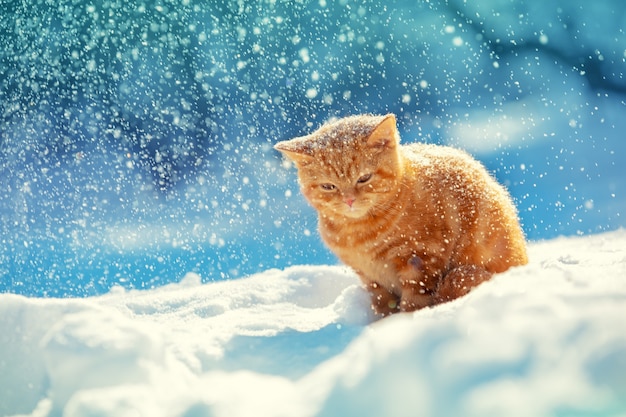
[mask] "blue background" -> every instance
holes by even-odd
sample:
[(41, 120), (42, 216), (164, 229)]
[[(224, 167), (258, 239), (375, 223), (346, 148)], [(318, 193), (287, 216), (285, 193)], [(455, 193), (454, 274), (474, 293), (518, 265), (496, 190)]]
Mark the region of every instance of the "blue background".
[(337, 262), (317, 237), (315, 214), (299, 194), (294, 172), (271, 147), (275, 142), (308, 133), (329, 118), (359, 113), (396, 113), (403, 142), (421, 141), (463, 147), (480, 159), (516, 199), (525, 232), (530, 240), (599, 232), (624, 227), (626, 132), (626, 11), (621, 1), (461, 1), (333, 2), (249, 1), (101, 1), (79, 2), (63, 1), (13, 4), (0, 16), (0, 221), (0, 291), (37, 296), (87, 296), (107, 292), (114, 284), (129, 288), (148, 288), (179, 280), (192, 270), (208, 281), (234, 278), (273, 267)]

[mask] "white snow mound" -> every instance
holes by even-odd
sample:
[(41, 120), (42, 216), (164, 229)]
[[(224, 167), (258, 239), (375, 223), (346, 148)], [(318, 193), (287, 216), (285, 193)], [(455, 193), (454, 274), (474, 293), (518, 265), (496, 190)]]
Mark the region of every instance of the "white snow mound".
[(35, 299), (0, 293), (0, 416), (26, 415), (35, 417), (136, 416), (164, 417), (333, 416), (626, 416), (626, 230), (584, 237), (562, 238), (530, 245), (530, 264), (499, 275), (460, 300), (411, 314), (402, 314), (373, 323), (367, 295), (348, 268), (333, 266), (297, 266), (284, 271), (272, 270), (238, 280), (202, 284), (198, 276), (190, 273), (181, 283), (147, 291), (114, 290), (104, 296), (85, 299)]

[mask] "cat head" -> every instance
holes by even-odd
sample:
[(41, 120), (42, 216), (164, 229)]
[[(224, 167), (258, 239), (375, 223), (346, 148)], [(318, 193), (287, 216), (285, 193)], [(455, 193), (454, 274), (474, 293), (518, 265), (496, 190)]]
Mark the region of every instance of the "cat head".
[(335, 217), (359, 218), (372, 213), (379, 209), (396, 193), (401, 174), (400, 159), (398, 153), (399, 140), (395, 116), (390, 114), (385, 116), (364, 115), (347, 117), (324, 125), (311, 134), (275, 144), (275, 148), (296, 164), (302, 192), (313, 207), (323, 214)]

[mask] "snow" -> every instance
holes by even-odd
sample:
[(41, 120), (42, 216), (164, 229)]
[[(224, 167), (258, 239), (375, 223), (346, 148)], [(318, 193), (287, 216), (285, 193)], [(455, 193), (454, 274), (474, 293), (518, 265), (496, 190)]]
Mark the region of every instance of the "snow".
[(460, 300), (410, 314), (398, 315), (375, 322), (369, 312), (368, 297), (353, 273), (343, 266), (296, 266), (282, 270), (273, 269), (236, 280), (202, 283), (201, 277), (191, 272), (178, 283), (143, 291), (115, 287), (107, 294), (89, 298), (43, 299), (0, 293), (0, 416), (185, 416), (418, 416), (626, 416), (626, 233), (626, 229), (582, 237), (559, 238), (530, 244), (530, 264), (504, 272)]
[[(334, 2), (163, 2), (153, 5), (133, 1), (22, 2), (3, 11), (1, 60), (8, 71), (0, 79), (0, 380), (0, 416), (311, 416), (315, 415), (626, 416), (624, 309), (626, 180), (624, 169), (626, 38), (622, 0), (549, 2), (543, 0), (462, 2), (434, 1), (401, 4)], [(308, 134), (326, 120), (356, 113), (397, 114), (402, 141), (446, 144), (469, 150), (508, 188), (517, 205), (525, 233), (532, 240), (581, 235), (531, 244), (531, 264), (506, 273), (452, 304), (372, 323), (367, 297), (352, 272), (339, 266), (314, 231), (317, 217), (299, 192), (295, 174), (271, 148), (276, 142)]]

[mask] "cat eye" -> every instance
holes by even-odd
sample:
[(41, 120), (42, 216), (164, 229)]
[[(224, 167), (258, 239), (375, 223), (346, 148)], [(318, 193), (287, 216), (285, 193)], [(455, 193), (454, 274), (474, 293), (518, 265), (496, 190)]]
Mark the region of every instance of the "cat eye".
[(326, 191), (334, 191), (336, 188), (337, 187), (333, 184), (329, 183), (325, 183), (320, 185), (321, 188)]
[(361, 176), (357, 181), (357, 183), (362, 184), (367, 182), (372, 178), (372, 174), (368, 174)]

